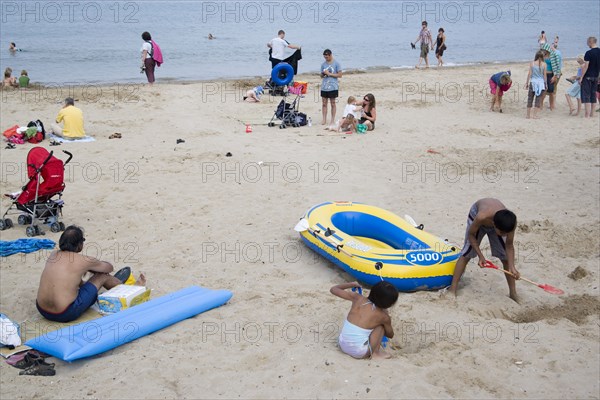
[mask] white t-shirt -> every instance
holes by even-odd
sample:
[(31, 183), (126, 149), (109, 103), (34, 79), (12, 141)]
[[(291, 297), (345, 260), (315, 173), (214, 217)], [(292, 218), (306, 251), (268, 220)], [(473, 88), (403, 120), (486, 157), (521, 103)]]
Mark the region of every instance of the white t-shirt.
[(361, 107), (356, 106), (353, 104), (347, 104), (344, 109), (343, 116), (344, 117), (345, 117), (350, 114), (352, 114), (356, 119), (360, 119), (362, 115), (361, 114)]
[(284, 40), (278, 37), (276, 37), (270, 41), (271, 46), (272, 50), (272, 54), (271, 57), (279, 60), (283, 60), (287, 58), (286, 53), (287, 55), (286, 50), (288, 46), (288, 43)]
[(147, 51), (146, 58), (151, 58), (151, 56), (150, 54), (152, 49), (152, 45), (148, 42), (144, 42), (141, 48), (141, 52), (142, 54), (145, 49)]

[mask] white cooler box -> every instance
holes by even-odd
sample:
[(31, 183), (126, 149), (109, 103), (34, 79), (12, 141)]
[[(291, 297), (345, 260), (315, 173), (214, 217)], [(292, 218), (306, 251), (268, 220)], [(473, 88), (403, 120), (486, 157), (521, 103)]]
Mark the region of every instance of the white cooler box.
[(98, 304), (101, 312), (108, 313), (114, 313), (147, 301), (149, 300), (151, 290), (143, 286), (138, 286), (121, 284), (105, 292), (98, 296)]

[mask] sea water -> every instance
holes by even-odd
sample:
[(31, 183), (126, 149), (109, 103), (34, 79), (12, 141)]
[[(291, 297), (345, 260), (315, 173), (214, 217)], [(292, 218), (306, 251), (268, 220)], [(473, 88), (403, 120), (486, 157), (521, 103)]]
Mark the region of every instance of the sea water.
[[(149, 31), (162, 49), (166, 61), (156, 72), (158, 82), (259, 76), (267, 77), (271, 70), (266, 43), (284, 29), (288, 42), (302, 46), (302, 59), (299, 64), (299, 73), (319, 72), (323, 50), (329, 47), (344, 69), (409, 68), (418, 63), (419, 49), (412, 50), (410, 44), (418, 35), (422, 20), (427, 20), (434, 39), (439, 27), (445, 28), (448, 49), (443, 57), (447, 66), (475, 63), (498, 63), (531, 60), (538, 48), (537, 37), (543, 29), (551, 43), (558, 34), (562, 57), (573, 57), (587, 51), (586, 40), (588, 36), (600, 37), (600, 2), (596, 0), (562, 1), (391, 1), (73, 1), (0, 1), (0, 68), (11, 67), (15, 77), (25, 68), (33, 82), (48, 84), (84, 84), (124, 82), (145, 82), (145, 76), (140, 73), (141, 32)], [(22, 51), (10, 53), (7, 46), (14, 41)], [(435, 55), (430, 51), (429, 62), (436, 64)], [(209, 32), (217, 39), (207, 40)]]

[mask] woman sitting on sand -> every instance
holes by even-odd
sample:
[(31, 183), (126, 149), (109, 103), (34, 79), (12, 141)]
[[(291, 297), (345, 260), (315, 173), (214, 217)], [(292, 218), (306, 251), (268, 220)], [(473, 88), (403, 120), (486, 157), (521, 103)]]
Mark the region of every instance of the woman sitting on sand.
[(367, 126), (367, 130), (370, 131), (374, 130), (377, 116), (376, 109), (376, 101), (373, 94), (369, 93), (364, 96), (363, 101), (356, 104), (362, 106), (362, 115), (359, 121), (359, 124), (363, 124)]

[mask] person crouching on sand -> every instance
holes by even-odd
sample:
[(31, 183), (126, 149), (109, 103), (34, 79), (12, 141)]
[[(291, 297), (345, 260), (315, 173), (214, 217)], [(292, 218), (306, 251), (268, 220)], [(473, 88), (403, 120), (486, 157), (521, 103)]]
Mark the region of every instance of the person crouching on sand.
[(521, 277), (514, 264), (514, 238), (517, 222), (516, 215), (507, 209), (498, 199), (490, 198), (483, 198), (474, 203), (469, 211), (464, 245), (454, 271), (450, 291), (456, 296), (457, 289), (459, 281), (462, 276), (469, 261), (477, 255), (479, 259), (478, 264), (480, 268), (486, 267), (487, 261), (480, 248), (480, 244), (484, 236), (487, 235), (491, 248), (492, 256), (499, 258), (503, 264), (504, 270), (508, 271), (515, 276), (506, 275), (507, 282), (509, 287), (509, 297), (518, 303), (515, 280)]
[(244, 101), (249, 102), (260, 102), (260, 97), (264, 92), (264, 90), (262, 86), (257, 86), (247, 91), (245, 96), (243, 98)]
[(502, 113), (502, 107), (501, 103), (504, 92), (508, 91), (512, 84), (511, 73), (510, 71), (503, 71), (495, 74), (490, 78), (489, 83), (491, 91), (492, 96), (492, 101), (490, 111), (494, 111), (494, 107), (497, 102), (499, 108), (499, 112)]
[(373, 286), (367, 299), (361, 294), (345, 290), (353, 288), (361, 288), (361, 284), (354, 282), (341, 284), (331, 287), (330, 292), (338, 297), (352, 302), (351, 308), (345, 321), (337, 343), (343, 352), (357, 359), (373, 358), (378, 359), (390, 358), (389, 354), (384, 351), (381, 346), (384, 335), (391, 339), (394, 335), (391, 318), (387, 309), (394, 305), (398, 298), (398, 291), (391, 283), (383, 281)]

